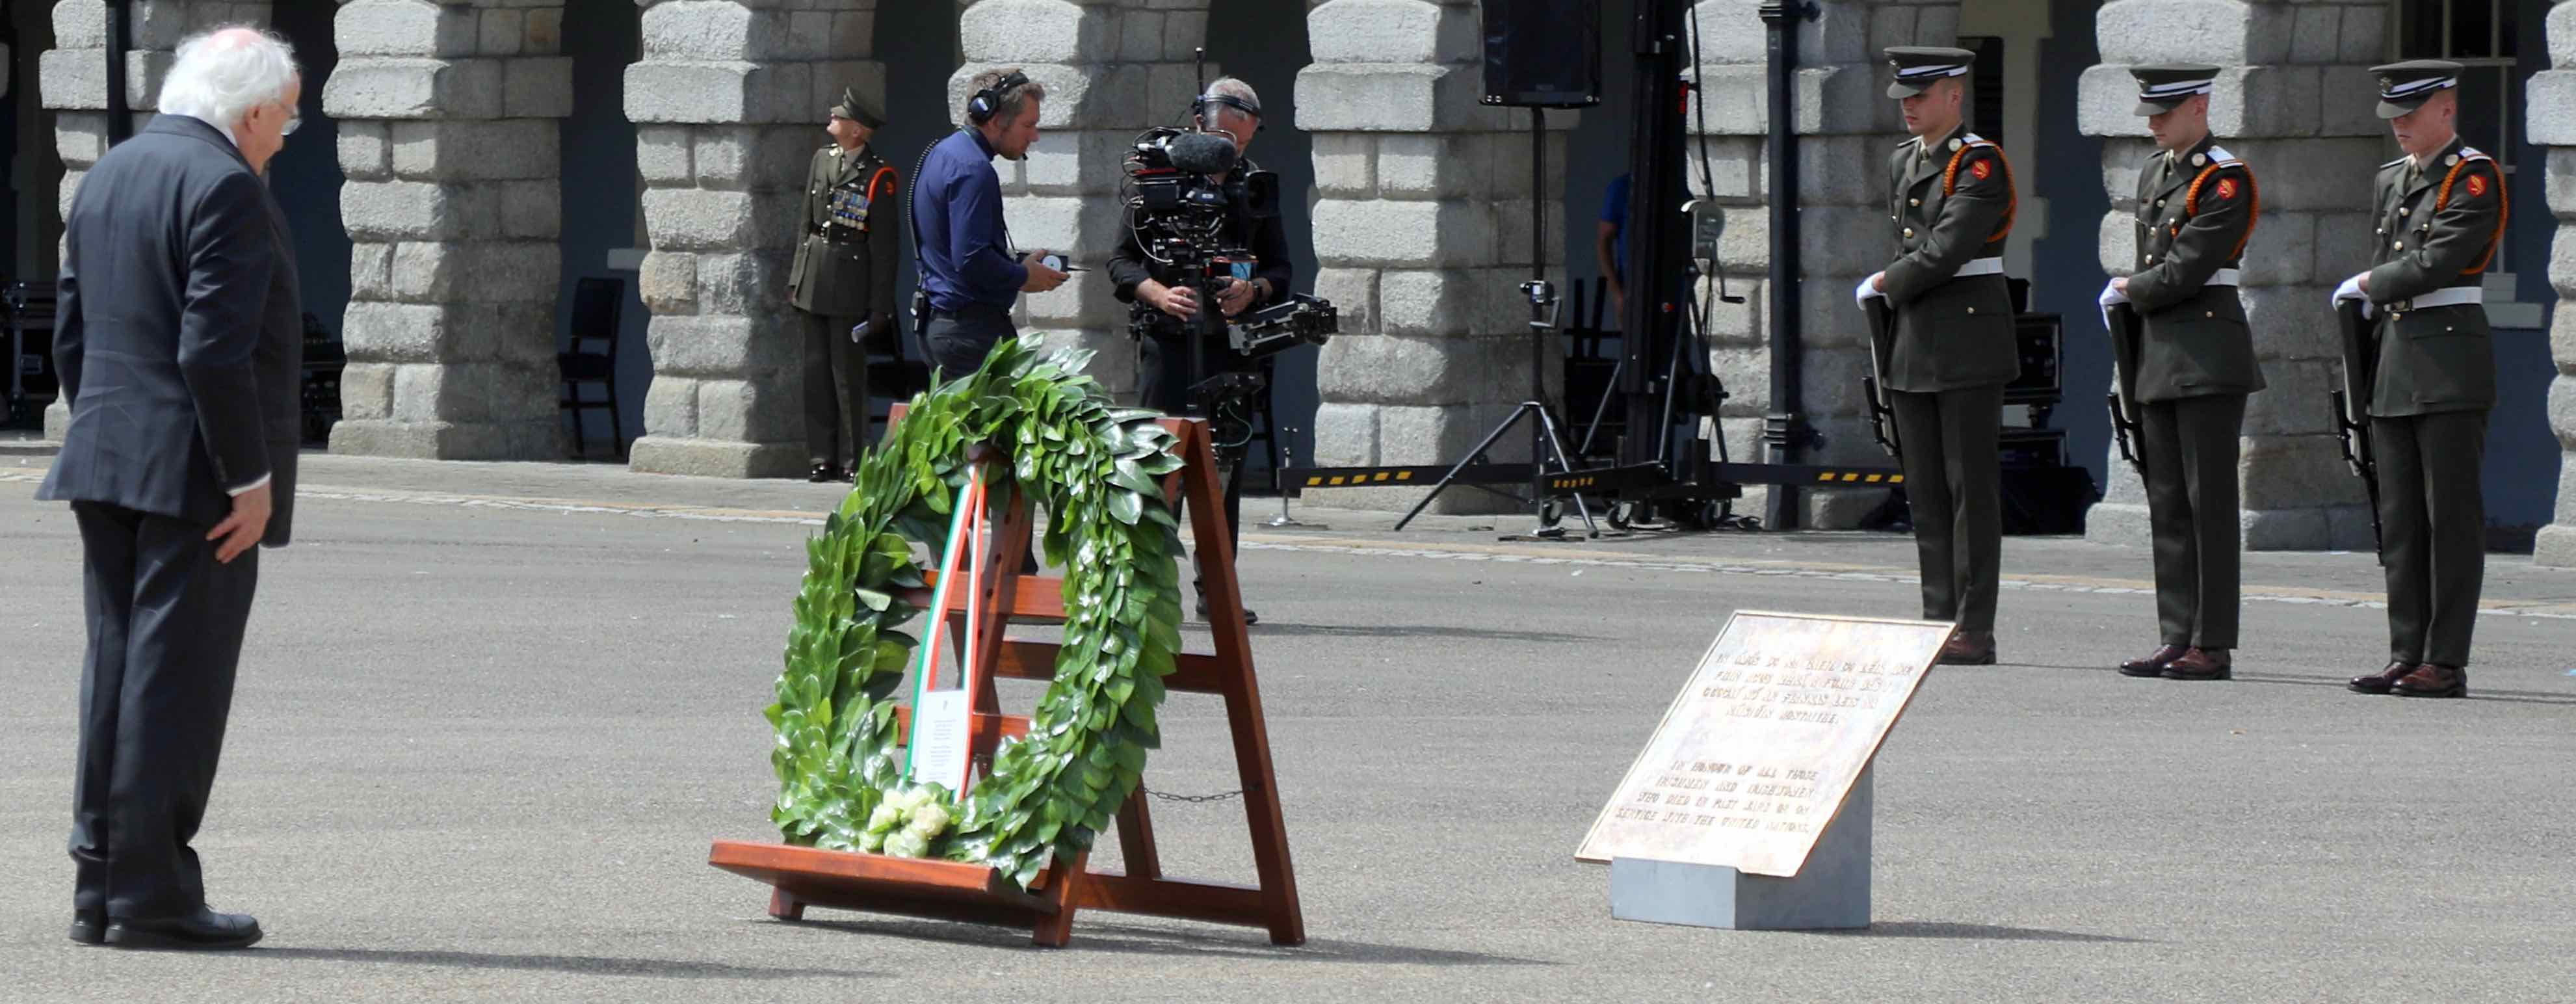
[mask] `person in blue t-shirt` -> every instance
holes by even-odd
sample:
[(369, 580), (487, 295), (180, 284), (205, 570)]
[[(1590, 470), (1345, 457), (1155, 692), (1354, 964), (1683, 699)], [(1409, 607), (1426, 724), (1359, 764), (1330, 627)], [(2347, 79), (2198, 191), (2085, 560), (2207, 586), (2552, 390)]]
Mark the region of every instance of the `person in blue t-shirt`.
[(1622, 174), (1613, 179), (1608, 185), (1600, 214), (1596, 242), (1596, 258), (1602, 274), (1606, 278), (1614, 318), (1624, 316), (1625, 270), (1624, 231), (1629, 209), (1631, 178), (1630, 174)]

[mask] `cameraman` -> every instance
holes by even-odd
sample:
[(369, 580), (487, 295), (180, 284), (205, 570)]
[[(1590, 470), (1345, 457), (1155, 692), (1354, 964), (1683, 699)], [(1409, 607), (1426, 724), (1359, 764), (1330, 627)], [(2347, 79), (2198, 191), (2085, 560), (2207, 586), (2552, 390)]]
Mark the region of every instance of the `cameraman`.
[[(1153, 311), (1139, 344), (1139, 403), (1175, 415), (1189, 411), (1191, 387), (1218, 373), (1256, 371), (1270, 365), (1235, 353), (1228, 339), (1225, 320), (1287, 299), (1293, 275), (1287, 242), (1278, 217), (1254, 218), (1238, 204), (1229, 211), (1218, 240), (1228, 246), (1249, 249), (1255, 260), (1251, 279), (1225, 277), (1212, 280), (1215, 312), (1205, 311), (1201, 292), (1169, 263), (1154, 261), (1140, 238), (1140, 219), (1127, 219), (1126, 235), (1107, 266), (1116, 297), (1140, 312)], [(1222, 186), (1231, 175), (1259, 170), (1244, 154), (1261, 126), (1261, 104), (1252, 86), (1228, 76), (1213, 82), (1193, 104), (1194, 124), (1202, 131), (1229, 139), (1240, 158), (1233, 170), (1211, 174), (1208, 180)], [(1241, 449), (1231, 450), (1225, 503), (1230, 534), (1240, 539)], [(1194, 367), (1193, 341), (1205, 359), (1205, 372)]]

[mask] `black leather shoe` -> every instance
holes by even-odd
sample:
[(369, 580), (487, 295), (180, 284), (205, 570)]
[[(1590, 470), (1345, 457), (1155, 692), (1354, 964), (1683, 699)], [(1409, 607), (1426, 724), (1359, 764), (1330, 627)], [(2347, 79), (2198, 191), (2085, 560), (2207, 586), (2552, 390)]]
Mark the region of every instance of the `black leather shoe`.
[(2414, 671), (2416, 664), (2410, 661), (2392, 661), (2381, 672), (2354, 677), (2348, 683), (2348, 689), (2358, 693), (2377, 695), (2389, 694), (2396, 682)]
[[(1203, 620), (1210, 617), (1210, 608), (1203, 598), (1197, 601), (1196, 610), (1198, 614)], [(1255, 611), (1247, 607), (1244, 611), (1246, 626), (1258, 624), (1258, 617)]]
[(2162, 646), (2146, 657), (2121, 663), (2118, 667), (2119, 674), (2132, 677), (2159, 677), (2170, 663), (2184, 655), (2187, 650), (2184, 646), (2167, 644)]
[(2466, 696), (2466, 675), (2464, 669), (2428, 663), (2416, 668), (2413, 672), (2398, 680), (2392, 686), (2391, 692), (2402, 697), (2440, 698), (2457, 698)]
[(1936, 663), (1950, 665), (1990, 665), (1996, 663), (1996, 643), (1992, 632), (1978, 632), (1960, 631), (1953, 635), (1940, 652)]
[(824, 483), (841, 479), (836, 468), (828, 464), (815, 464), (809, 472), (808, 481), (812, 483)]
[(2209, 650), (2194, 647), (2168, 665), (2161, 675), (2168, 679), (2194, 681), (2232, 680), (2231, 659), (2225, 649)]
[(76, 910), (75, 917), (70, 926), (68, 936), (71, 941), (86, 945), (103, 944), (108, 923), (103, 910)]
[(246, 948), (260, 941), (264, 935), (255, 919), (248, 915), (222, 914), (201, 907), (196, 913), (175, 918), (154, 920), (112, 919), (103, 938), (106, 944), (128, 949), (209, 950)]

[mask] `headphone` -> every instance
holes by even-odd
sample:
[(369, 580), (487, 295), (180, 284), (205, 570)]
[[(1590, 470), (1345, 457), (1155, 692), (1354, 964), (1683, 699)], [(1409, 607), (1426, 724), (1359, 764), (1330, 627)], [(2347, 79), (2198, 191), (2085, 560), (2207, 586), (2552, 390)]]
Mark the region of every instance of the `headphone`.
[(1262, 112), (1258, 104), (1237, 96), (1210, 92), (1201, 94), (1192, 100), (1191, 115), (1202, 127), (1206, 127), (1208, 113), (1214, 110), (1212, 106), (1224, 106), (1231, 107), (1255, 119), (1257, 133), (1267, 127), (1261, 124)]
[(1010, 90), (1028, 84), (1030, 80), (1024, 73), (1015, 70), (988, 87), (977, 91), (971, 97), (967, 106), (967, 116), (974, 125), (983, 125), (997, 113), (1004, 95)]

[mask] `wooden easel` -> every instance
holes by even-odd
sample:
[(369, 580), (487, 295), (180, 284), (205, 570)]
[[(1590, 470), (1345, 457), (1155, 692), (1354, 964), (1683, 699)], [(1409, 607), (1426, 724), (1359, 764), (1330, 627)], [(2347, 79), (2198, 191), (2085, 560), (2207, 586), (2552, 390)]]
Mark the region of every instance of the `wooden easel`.
[[(1058, 948), (1068, 943), (1075, 914), (1082, 908), (1266, 928), (1274, 944), (1302, 945), (1305, 936), (1208, 425), (1204, 420), (1163, 419), (1158, 423), (1176, 436), (1183, 467), (1162, 479), (1165, 499), (1187, 507), (1214, 638), (1214, 654), (1178, 653), (1175, 672), (1163, 680), (1168, 692), (1217, 694), (1225, 699), (1258, 879), (1257, 887), (1169, 878), (1163, 874), (1143, 787), (1130, 795), (1115, 818), (1125, 871), (1091, 871), (1087, 851), (1070, 864), (1054, 861), (1024, 893), (987, 866), (939, 860), (911, 859), (762, 842), (715, 841), (708, 863), (773, 885), (770, 916), (798, 922), (809, 905), (1031, 928), (1036, 944)], [(970, 657), (982, 670), (972, 709), (970, 751), (987, 764), (1001, 739), (1026, 734), (1029, 718), (1000, 713), (995, 678), (1047, 681), (1053, 679), (1057, 643), (1005, 640), (1002, 623), (1062, 623), (1061, 579), (1016, 574), (1031, 545), (1034, 517), (1027, 497), (1012, 492), (996, 535), (984, 607), (1000, 616)], [(945, 611), (962, 646), (965, 597), (961, 590)], [(910, 708), (897, 709), (899, 737), (909, 735)], [(927, 587), (906, 599), (926, 608), (931, 601)], [(903, 413), (897, 404), (888, 427)]]

